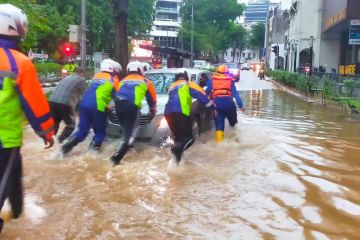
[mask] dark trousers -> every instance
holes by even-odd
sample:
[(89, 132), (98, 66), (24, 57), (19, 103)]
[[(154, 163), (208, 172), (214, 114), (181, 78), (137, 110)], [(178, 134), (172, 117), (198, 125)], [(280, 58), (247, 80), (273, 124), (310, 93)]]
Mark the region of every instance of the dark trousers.
[(54, 121), (55, 134), (57, 134), (61, 121), (64, 121), (66, 125), (64, 129), (60, 135), (59, 134), (58, 139), (61, 143), (62, 142), (69, 137), (74, 130), (75, 128), (74, 112), (71, 106), (59, 103), (51, 102), (50, 103), (50, 107), (51, 111)]
[(79, 112), (79, 122), (77, 131), (74, 133), (74, 137), (80, 142), (84, 140), (87, 136), (91, 128), (94, 130), (95, 135), (93, 139), (93, 142), (95, 146), (100, 147), (102, 144), (106, 136), (107, 117), (107, 113), (96, 110), (80, 107)]
[(124, 100), (118, 100), (114, 103), (116, 103), (116, 110), (117, 116), (124, 131), (124, 144), (131, 145), (132, 145), (136, 137), (136, 135), (139, 119), (140, 112), (138, 108), (132, 103), (128, 101)]
[(172, 147), (172, 151), (179, 152), (183, 153), (182, 152), (191, 147), (191, 146), (194, 142), (194, 140), (192, 132), (192, 127), (190, 119), (190, 117), (183, 115), (185, 114), (175, 112), (174, 113), (170, 113), (165, 115), (165, 117), (170, 128), (174, 136), (174, 146)]
[(114, 165), (118, 165), (132, 145), (135, 140), (138, 128), (139, 117), (140, 113), (139, 109), (132, 103), (126, 100), (122, 100), (116, 99), (115, 104), (117, 116), (119, 120), (124, 132), (123, 143), (119, 148), (115, 154), (111, 158)]
[(0, 196), (0, 210), (1, 210), (6, 199), (8, 199), (11, 205), (12, 213), (13, 218), (18, 218), (22, 212), (23, 204), (23, 198), (22, 175), (22, 159), (20, 153), (20, 148), (9, 148), (7, 149), (0, 149), (0, 173), (1, 183), (2, 183), (5, 172), (10, 160), (11, 155), (16, 156), (13, 159), (12, 166), (10, 170), (10, 174), (5, 186), (4, 192), (2, 196)]
[(238, 123), (237, 118), (236, 106), (234, 101), (232, 97), (218, 97), (214, 99), (214, 101), (216, 108), (217, 114), (215, 118), (215, 124), (216, 130), (224, 131), (225, 127), (225, 119), (228, 119), (229, 124), (232, 128), (233, 127)]

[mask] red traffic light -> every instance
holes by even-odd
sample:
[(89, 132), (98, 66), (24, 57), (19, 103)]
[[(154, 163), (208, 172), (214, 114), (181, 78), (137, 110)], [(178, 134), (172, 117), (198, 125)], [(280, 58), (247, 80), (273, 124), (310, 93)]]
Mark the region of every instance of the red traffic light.
[(74, 47), (73, 46), (71, 43), (65, 43), (63, 46), (63, 54), (67, 56), (69, 56), (73, 55), (74, 51)]

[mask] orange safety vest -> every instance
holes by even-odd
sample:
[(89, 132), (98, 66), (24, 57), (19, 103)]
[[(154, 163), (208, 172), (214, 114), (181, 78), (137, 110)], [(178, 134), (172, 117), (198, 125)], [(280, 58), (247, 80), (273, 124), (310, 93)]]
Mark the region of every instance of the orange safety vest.
[(232, 83), (233, 79), (230, 76), (221, 74), (215, 74), (212, 78), (213, 82), (213, 86), (212, 94), (213, 98), (225, 96), (232, 96), (231, 87), (232, 89)]

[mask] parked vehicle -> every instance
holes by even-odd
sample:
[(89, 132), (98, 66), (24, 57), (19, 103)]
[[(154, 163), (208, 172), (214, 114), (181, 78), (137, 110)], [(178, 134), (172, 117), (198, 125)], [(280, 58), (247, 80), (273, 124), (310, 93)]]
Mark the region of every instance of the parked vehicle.
[[(150, 118), (147, 116), (148, 110), (148, 105), (144, 102), (141, 110), (141, 114), (139, 124), (140, 128), (137, 137), (138, 140), (150, 141), (151, 143), (158, 144), (164, 142), (171, 134), (171, 133), (164, 115), (165, 106), (169, 97), (167, 93), (169, 87), (174, 80), (177, 73), (186, 71), (188, 74), (190, 79), (200, 85), (204, 86), (205, 79), (210, 77), (211, 73), (205, 70), (180, 68), (173, 68), (171, 69), (155, 69), (146, 72), (145, 77), (151, 80), (157, 92), (157, 113), (154, 118)], [(209, 130), (213, 127), (213, 122), (210, 111), (196, 100), (193, 101), (190, 118), (192, 122), (194, 136), (198, 136), (203, 132)], [(107, 130), (107, 134), (112, 137), (120, 137), (122, 130), (114, 108), (109, 113)]]
[(233, 78), (237, 83), (240, 79), (240, 68), (238, 63), (224, 63), (228, 68), (230, 73), (233, 77)]
[(250, 68), (249, 64), (244, 63), (244, 64), (241, 65), (241, 70), (244, 71), (244, 70), (249, 71), (250, 69)]
[(209, 69), (210, 67), (210, 63), (206, 62), (208, 61), (202, 60), (193, 60), (192, 64), (193, 68), (205, 69)]
[(260, 79), (261, 80), (265, 80), (265, 76), (264, 69), (260, 69), (258, 75), (258, 76)]

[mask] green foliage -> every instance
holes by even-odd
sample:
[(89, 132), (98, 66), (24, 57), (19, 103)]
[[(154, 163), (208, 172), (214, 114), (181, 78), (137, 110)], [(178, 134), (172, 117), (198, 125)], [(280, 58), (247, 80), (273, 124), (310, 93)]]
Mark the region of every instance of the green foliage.
[(249, 42), (252, 47), (262, 47), (264, 46), (265, 36), (265, 27), (264, 23), (258, 23), (253, 26), (252, 27), (250, 33), (250, 37)]
[(323, 81), (323, 94), (326, 100), (327, 99), (333, 99), (338, 98), (338, 94), (337, 87), (335, 81), (333, 81), (327, 78), (324, 78)]
[(311, 82), (309, 82), (307, 77), (305, 75), (301, 75), (297, 73), (286, 72), (286, 71), (273, 70), (271, 74), (274, 80), (279, 82), (289, 87), (294, 88), (306, 94), (310, 86)]
[(151, 29), (153, 22), (153, 17), (155, 13), (154, 0), (130, 0), (129, 3), (128, 27), (128, 33), (131, 38), (140, 39), (147, 38)]
[[(0, 0), (0, 3), (11, 3), (24, 10), (29, 19), (29, 31), (22, 45), (24, 51), (26, 52), (31, 48), (37, 52), (43, 51), (50, 54), (56, 59), (59, 55), (59, 44), (68, 40), (68, 29), (70, 24), (76, 25), (80, 25), (81, 19), (81, 1), (67, 0)], [(87, 26), (89, 30), (87, 36), (89, 43), (88, 48), (90, 52), (106, 50), (104, 51), (112, 52), (115, 45), (114, 26), (114, 10), (113, 1), (109, 0), (87, 0)], [(154, 0), (131, 0), (129, 4), (128, 23), (129, 35), (131, 38), (146, 37), (151, 28), (154, 12)]]
[(244, 39), (246, 39), (245, 29), (235, 24), (235, 20), (240, 16), (241, 16), (244, 9), (244, 6), (235, 0), (225, 0), (221, 1), (215, 0), (199, 0), (195, 1), (189, 0), (184, 0), (181, 9), (181, 14), (183, 21), (181, 29), (179, 31), (179, 36), (183, 37), (185, 49), (190, 50), (191, 34), (191, 9), (193, 3), (194, 9), (194, 51), (197, 55), (201, 52), (210, 52), (216, 55), (217, 54), (233, 46), (237, 47), (244, 43)]
[(63, 67), (62, 65), (55, 63), (48, 63), (40, 64), (42, 63), (38, 63), (34, 65), (38, 73), (60, 73)]
[(346, 79), (344, 82), (344, 84), (348, 97), (353, 97), (354, 93), (354, 91), (358, 88), (360, 88), (360, 82), (358, 81), (356, 81), (352, 79)]

